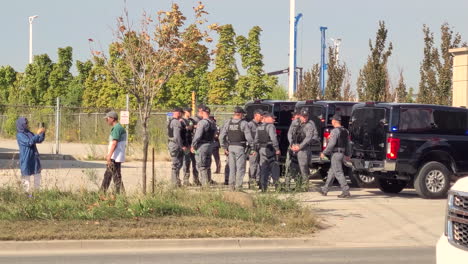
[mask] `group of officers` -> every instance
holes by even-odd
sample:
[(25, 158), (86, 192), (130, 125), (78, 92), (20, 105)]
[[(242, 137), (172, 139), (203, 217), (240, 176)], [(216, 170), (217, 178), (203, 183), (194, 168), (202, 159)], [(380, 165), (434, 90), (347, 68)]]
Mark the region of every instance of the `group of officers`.
[[(280, 169), (278, 162), (281, 153), (275, 125), (275, 117), (272, 113), (259, 110), (254, 111), (252, 120), (248, 122), (244, 119), (246, 112), (240, 107), (235, 108), (233, 116), (219, 129), (209, 107), (200, 104), (197, 108), (197, 115), (192, 118), (192, 108), (174, 108), (172, 118), (168, 123), (168, 146), (172, 160), (171, 182), (175, 186), (190, 186), (190, 171), (192, 171), (193, 185), (206, 186), (216, 183), (212, 180), (211, 166), (212, 156), (217, 156), (217, 170), (219, 174), (219, 147), (223, 148), (228, 160), (225, 171), (225, 184), (230, 186), (232, 190), (242, 190), (247, 160), (249, 161), (249, 188), (258, 187), (262, 192), (266, 192), (271, 178), (275, 187), (279, 187)], [(310, 120), (308, 110), (304, 108), (293, 114), (293, 119), (288, 132), (289, 145), (285, 167), (286, 185), (288, 190), (293, 177), (297, 186), (303, 186), (308, 189), (312, 153), (311, 148), (313, 144), (320, 143), (318, 130), (314, 122)], [(341, 126), (341, 118), (338, 114), (332, 117), (332, 124), (334, 128), (331, 133), (327, 147), (319, 156), (323, 159), (330, 157), (331, 164), (326, 183), (319, 191), (323, 195), (327, 195), (330, 186), (336, 178), (340, 184), (343, 193), (337, 197), (344, 198), (350, 197), (349, 189), (342, 168), (344, 159), (349, 156), (349, 132)], [(184, 174), (183, 183), (180, 179), (181, 168)]]

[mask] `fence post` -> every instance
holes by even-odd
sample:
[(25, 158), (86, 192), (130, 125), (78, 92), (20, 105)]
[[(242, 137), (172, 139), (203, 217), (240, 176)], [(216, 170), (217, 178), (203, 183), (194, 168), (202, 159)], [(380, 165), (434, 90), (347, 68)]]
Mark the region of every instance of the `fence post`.
[(81, 113), (78, 113), (78, 119), (79, 123), (78, 132), (78, 137), (80, 144), (81, 142)]
[(97, 134), (97, 124), (98, 126), (97, 117), (98, 113), (94, 113), (95, 115), (95, 134)]
[(55, 138), (56, 142), (55, 143), (55, 154), (59, 154), (59, 144), (60, 122), (60, 97), (57, 97), (56, 102), (56, 129), (55, 134), (56, 132)]
[(153, 146), (152, 151), (152, 192), (154, 195), (155, 191), (155, 150)]

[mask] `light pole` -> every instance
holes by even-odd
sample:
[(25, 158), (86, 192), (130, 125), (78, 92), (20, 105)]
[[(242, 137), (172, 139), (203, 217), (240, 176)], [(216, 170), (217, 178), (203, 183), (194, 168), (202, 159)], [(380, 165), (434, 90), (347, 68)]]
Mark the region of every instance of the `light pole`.
[(32, 37), (33, 35), (32, 30), (32, 26), (34, 19), (38, 17), (39, 16), (35, 15), (29, 17), (29, 63), (31, 64), (33, 62), (32, 47)]
[(296, 63), (294, 53), (295, 55), (295, 16), (296, 18), (295, 9), (295, 1), (297, 0), (290, 0), (290, 33), (289, 37), (290, 43), (289, 42), (290, 47), (289, 52), (289, 74), (288, 91), (288, 95), (289, 99), (292, 99), (294, 95), (295, 73), (295, 65)]

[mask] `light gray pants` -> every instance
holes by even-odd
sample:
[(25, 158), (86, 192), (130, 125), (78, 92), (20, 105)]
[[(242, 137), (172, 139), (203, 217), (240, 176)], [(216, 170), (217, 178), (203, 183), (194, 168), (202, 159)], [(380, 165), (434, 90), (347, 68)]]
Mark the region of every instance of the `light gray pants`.
[(266, 190), (268, 186), (270, 175), (273, 179), (274, 183), (278, 183), (279, 177), (280, 172), (278, 164), (276, 163), (275, 156), (275, 151), (270, 147), (263, 147), (259, 149), (260, 159), (260, 186), (262, 190)]
[(209, 185), (210, 174), (210, 170), (212, 159), (212, 153), (213, 149), (211, 143), (202, 143), (198, 148), (195, 157), (202, 185), (205, 186)]
[(298, 151), (296, 155), (297, 155), (297, 158), (299, 167), (301, 174), (301, 182), (304, 183), (308, 181), (310, 173), (309, 165), (309, 161), (311, 153), (309, 149), (307, 147), (306, 149)]
[(170, 141), (168, 145), (170, 153), (172, 159), (171, 182), (172, 185), (176, 186), (180, 185), (180, 177), (179, 179), (180, 169), (181, 169), (183, 164), (184, 152), (180, 149), (178, 145)]
[(189, 152), (185, 154), (184, 155), (183, 169), (184, 177), (184, 184), (188, 184), (189, 183), (190, 173), (190, 168), (192, 168), (193, 178), (195, 185), (198, 181), (199, 183), (198, 172), (197, 167), (195, 159), (195, 154)]
[(343, 192), (344, 193), (349, 193), (349, 187), (345, 178), (343, 170), (343, 164), (344, 154), (342, 153), (333, 153), (331, 157), (331, 166), (328, 172), (327, 180), (325, 184), (322, 188), (323, 192), (327, 193), (329, 189), (329, 187), (333, 182), (335, 178), (337, 179), (340, 185)]
[(234, 187), (238, 189), (242, 187), (243, 181), (245, 175), (246, 167), (246, 160), (245, 147), (240, 146), (230, 145), (228, 148), (229, 154), (228, 158), (229, 162), (229, 186)]
[(249, 155), (248, 159), (249, 161), (249, 179), (252, 181), (256, 181), (257, 183), (260, 179), (260, 175), (259, 158), (259, 154), (257, 153), (254, 154), (256, 155)]

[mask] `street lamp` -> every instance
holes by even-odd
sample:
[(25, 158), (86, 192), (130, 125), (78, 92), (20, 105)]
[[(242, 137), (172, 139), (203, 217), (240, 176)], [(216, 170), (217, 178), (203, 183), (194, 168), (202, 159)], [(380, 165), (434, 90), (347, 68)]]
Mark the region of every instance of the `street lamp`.
[(33, 62), (32, 47), (32, 24), (34, 20), (34, 19), (38, 17), (38, 15), (34, 15), (29, 17), (29, 63), (31, 64)]

